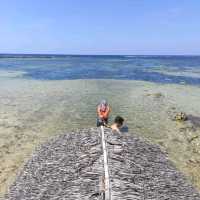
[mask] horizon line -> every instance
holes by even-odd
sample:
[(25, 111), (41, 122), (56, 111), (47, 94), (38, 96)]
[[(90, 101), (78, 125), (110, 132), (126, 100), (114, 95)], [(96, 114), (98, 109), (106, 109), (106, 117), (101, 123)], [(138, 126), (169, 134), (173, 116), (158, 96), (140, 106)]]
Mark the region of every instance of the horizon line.
[(71, 54), (55, 53), (0, 53), (0, 55), (42, 55), (63, 56), (200, 56), (200, 54)]

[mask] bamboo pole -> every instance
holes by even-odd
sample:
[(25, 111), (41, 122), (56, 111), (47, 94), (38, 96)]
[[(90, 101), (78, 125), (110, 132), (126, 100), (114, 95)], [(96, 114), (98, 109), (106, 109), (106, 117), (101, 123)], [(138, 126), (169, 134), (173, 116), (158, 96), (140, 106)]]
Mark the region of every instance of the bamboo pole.
[(106, 144), (104, 131), (104, 127), (102, 125), (101, 127), (102, 143), (103, 154), (104, 162), (104, 184), (105, 192), (104, 190), (105, 194), (105, 200), (111, 200), (111, 190), (110, 185), (109, 174), (108, 159), (107, 149)]

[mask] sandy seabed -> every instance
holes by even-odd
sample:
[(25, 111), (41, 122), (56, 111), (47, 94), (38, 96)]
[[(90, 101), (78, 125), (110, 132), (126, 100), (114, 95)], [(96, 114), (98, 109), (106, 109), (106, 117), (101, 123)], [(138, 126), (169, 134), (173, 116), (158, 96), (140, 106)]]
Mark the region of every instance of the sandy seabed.
[[(107, 80), (73, 80), (51, 81), (27, 80), (28, 79), (0, 77), (0, 193), (2, 197), (15, 179), (17, 173), (32, 153), (37, 146), (45, 141), (49, 138), (62, 133), (76, 129), (92, 127), (96, 125), (96, 104), (103, 98), (107, 99), (112, 107), (112, 111), (110, 121), (111, 122), (116, 115), (122, 115), (125, 119), (130, 132), (143, 136), (152, 142), (160, 145), (162, 149), (168, 152), (170, 158), (181, 172), (182, 171), (192, 182), (200, 191), (200, 188), (200, 148), (200, 87), (194, 86), (170, 84), (161, 84), (139, 81)], [(177, 122), (173, 120), (174, 114), (183, 111), (189, 116), (189, 120), (184, 122)]]

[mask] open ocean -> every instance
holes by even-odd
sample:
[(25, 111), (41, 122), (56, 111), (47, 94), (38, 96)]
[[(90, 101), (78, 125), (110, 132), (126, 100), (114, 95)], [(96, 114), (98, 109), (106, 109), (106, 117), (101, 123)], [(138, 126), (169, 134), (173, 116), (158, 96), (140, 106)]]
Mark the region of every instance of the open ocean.
[(106, 79), (129, 80), (140, 80), (161, 83), (171, 83), (196, 85), (200, 85), (200, 56), (113, 56), (96, 56), (84, 55), (86, 56), (78, 55), (38, 55), (8, 54), (0, 54), (0, 70), (23, 72), (22, 78), (28, 78), (40, 80), (63, 80), (86, 79)]

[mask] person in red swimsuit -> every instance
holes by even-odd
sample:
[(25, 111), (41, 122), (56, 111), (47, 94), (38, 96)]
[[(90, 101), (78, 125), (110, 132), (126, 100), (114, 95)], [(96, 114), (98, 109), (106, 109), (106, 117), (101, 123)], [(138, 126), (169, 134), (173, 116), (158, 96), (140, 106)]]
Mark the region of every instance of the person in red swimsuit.
[(111, 110), (108, 104), (105, 100), (102, 100), (100, 104), (98, 105), (97, 110), (97, 127), (101, 126), (102, 125), (106, 125), (108, 124), (108, 120), (109, 114)]

